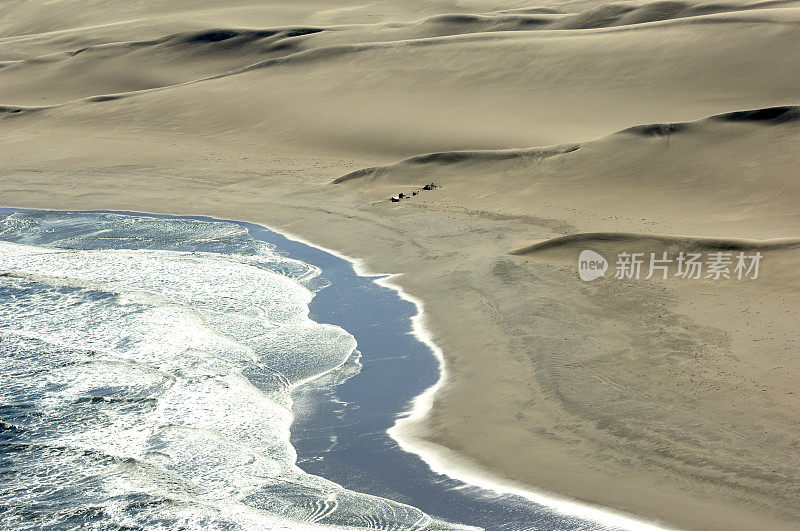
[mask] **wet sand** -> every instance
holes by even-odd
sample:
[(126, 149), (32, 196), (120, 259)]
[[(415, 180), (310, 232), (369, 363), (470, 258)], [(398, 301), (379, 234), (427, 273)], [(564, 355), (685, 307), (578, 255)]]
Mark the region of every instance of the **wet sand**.
[[(395, 431), (404, 446), (420, 452), (438, 471), (558, 494), (684, 528), (793, 528), (800, 516), (797, 328), (800, 304), (796, 246), (770, 247), (764, 240), (800, 238), (797, 220), (800, 122), (796, 106), (798, 15), (793, 3), (717, 7), (692, 4), (626, 9), (590, 4), (549, 6), (427, 3), (424, 7), (395, 3), (357, 7), (324, 3), (266, 8), (250, 3), (235, 9), (195, 1), (120, 15), (67, 2), (51, 12), (26, 11), (24, 3), (5, 17), (0, 75), (1, 204), (39, 208), (118, 209), (214, 216), (259, 222), (361, 260), (365, 271), (402, 274), (393, 281), (425, 304), (425, 326), (442, 352), (448, 372), (427, 413)], [(767, 246), (759, 280), (579, 281), (574, 263), (581, 248), (649, 252), (717, 249), (714, 238), (726, 238), (748, 252)], [(432, 182), (441, 186), (395, 204), (387, 198)], [(534, 245), (569, 235), (585, 236), (542, 248)], [(373, 168), (336, 184), (332, 182), (363, 168)]]

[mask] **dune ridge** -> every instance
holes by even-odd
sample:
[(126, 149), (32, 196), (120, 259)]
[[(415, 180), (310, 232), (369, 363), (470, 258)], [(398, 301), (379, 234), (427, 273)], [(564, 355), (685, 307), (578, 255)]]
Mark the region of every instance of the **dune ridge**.
[(457, 151), (433, 153), (415, 156), (401, 161), (389, 166), (364, 168), (337, 178), (330, 184), (340, 184), (345, 182), (363, 178), (376, 179), (383, 175), (388, 174), (391, 170), (407, 165), (411, 165), (469, 163), (474, 163), (520, 159), (529, 159), (540, 160), (545, 158), (568, 153), (580, 149), (580, 145), (574, 144), (570, 145), (541, 148), (486, 150)]
[[(330, 184), (340, 184), (361, 179), (373, 180), (392, 175), (401, 174), (406, 177), (416, 179), (415, 167), (431, 165), (430, 169), (425, 167), (426, 178), (433, 178), (436, 166), (459, 164), (477, 164), (495, 161), (525, 161), (536, 162), (547, 158), (576, 152), (587, 143), (577, 143), (564, 145), (518, 149), (476, 150), (441, 152), (414, 156), (389, 165), (359, 169), (332, 180)], [(772, 107), (728, 112), (699, 119), (691, 122), (659, 123), (633, 126), (610, 134), (608, 138), (618, 136), (631, 135), (645, 138), (676, 135), (709, 126), (713, 127), (715, 123), (750, 123), (763, 126), (800, 122), (800, 105), (785, 105)]]
[[(150, 40), (120, 41), (99, 44), (95, 44), (72, 50), (56, 52), (24, 59), (6, 61), (2, 62), (4, 67), (17, 66), (33, 63), (49, 63), (67, 60), (80, 54), (113, 50), (122, 53), (140, 48), (161, 46), (168, 47), (176, 47), (184, 45), (200, 45), (225, 43), (220, 45), (229, 51), (260, 41), (264, 44), (274, 45), (276, 41), (325, 31), (321, 28), (285, 28), (263, 29), (221, 28), (210, 28), (205, 30), (177, 33)], [(200, 51), (205, 54), (214, 52), (206, 47)], [(289, 48), (287, 44), (280, 45)]]
[[(16, 1), (0, 10), (0, 199), (8, 205), (63, 209), (111, 209), (215, 216), (254, 221), (359, 259), (365, 271), (398, 273), (391, 281), (424, 304), (424, 325), (447, 363), (447, 378), (432, 397), (430, 412), (403, 424), (402, 437), (447, 472), (459, 461), (490, 484), (507, 482), (685, 528), (796, 529), (798, 518), (798, 363), (800, 195), (800, 93), (800, 1), (555, 2), (539, 4), (516, 0), (397, 0), (356, 4), (344, 0), (270, 1), (176, 0), (172, 2), (105, 0)], [(768, 254), (758, 281), (581, 282), (576, 273), (576, 254), (583, 246), (603, 250), (740, 250)], [(437, 187), (396, 203), (388, 198), (433, 182)]]
[[(795, 25), (800, 24), (800, 10), (792, 0), (778, 0), (737, 5), (733, 4), (694, 5), (688, 2), (666, 1), (640, 5), (612, 3), (599, 5), (578, 13), (563, 13), (537, 16), (556, 17), (552, 20), (500, 13), (438, 15), (406, 23), (258, 28), (216, 27), (192, 30), (141, 40), (101, 42), (45, 54), (5, 60), (0, 63), (13, 88), (15, 75), (21, 78), (38, 78), (41, 86), (63, 75), (62, 67), (86, 72), (89, 68), (99, 69), (132, 53), (138, 57), (127, 59), (141, 62), (142, 66), (157, 64), (172, 65), (172, 71), (160, 73), (155, 79), (122, 83), (117, 87), (107, 85), (108, 75), (94, 87), (90, 85), (71, 92), (59, 104), (104, 101), (91, 98), (111, 94), (118, 98), (140, 95), (148, 92), (220, 79), (270, 67), (321, 61), (364, 52), (408, 46), (446, 46), (455, 42), (488, 42), (514, 40), (521, 34), (545, 31), (549, 35), (569, 35), (575, 38), (601, 31), (640, 31), (654, 25), (700, 23), (742, 23), (761, 24), (770, 21)], [(217, 61), (207, 60), (200, 64), (214, 65), (213, 70), (187, 67), (187, 59), (202, 53), (206, 59), (217, 57)], [(6, 105), (28, 104), (4, 96), (0, 89), (0, 102)], [(0, 39), (8, 45), (13, 45), (15, 36)], [(19, 38), (26, 40), (36, 39), (36, 34), (25, 34)], [(731, 13), (740, 13), (742, 17), (727, 17)], [(71, 65), (77, 59), (81, 61), (81, 66)], [(11, 94), (23, 94), (20, 88)], [(760, 12), (762, 18), (752, 18)]]
[(511, 255), (529, 255), (541, 251), (555, 249), (577, 249), (581, 247), (603, 244), (610, 246), (624, 244), (631, 249), (647, 249), (655, 251), (687, 251), (691, 252), (714, 251), (760, 251), (791, 250), (800, 248), (800, 238), (783, 238), (762, 240), (739, 238), (699, 237), (694, 236), (660, 235), (637, 233), (588, 233), (572, 234), (550, 239), (510, 251)]

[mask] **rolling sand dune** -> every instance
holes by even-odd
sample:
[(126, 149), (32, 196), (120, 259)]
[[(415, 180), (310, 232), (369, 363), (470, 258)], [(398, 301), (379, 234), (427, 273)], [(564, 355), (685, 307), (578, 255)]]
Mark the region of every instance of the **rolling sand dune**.
[[(0, 12), (0, 203), (11, 206), (136, 210), (213, 215), (262, 222), (363, 260), (368, 270), (401, 273), (395, 282), (425, 303), (425, 322), (444, 354), (448, 375), (424, 418), (401, 424), (402, 442), (448, 473), (469, 472), (613, 508), (678, 527), (710, 529), (796, 528), (800, 515), (800, 397), (798, 241), (800, 237), (800, 2), (664, 2), (394, 1), (354, 4), (334, 0), (225, 3), (208, 0), (170, 2), (14, 1)], [(604, 252), (759, 251), (765, 255), (757, 280), (619, 280), (611, 275), (586, 283), (577, 278), (577, 254), (585, 248)], [(439, 186), (393, 204), (389, 198), (433, 182)]]
[[(630, 26), (584, 30), (488, 32), (416, 39), (393, 34), (401, 40), (363, 42), (362, 29), (336, 28), (294, 38), (243, 39), (252, 51), (222, 53), (241, 39), (179, 43), (164, 35), (168, 42), (128, 50), (122, 58), (112, 56), (122, 50), (112, 45), (108, 62), (96, 51), (87, 51), (58, 62), (5, 68), (9, 81), (0, 85), (0, 104), (26, 106), (61, 104), (56, 113), (47, 108), (47, 120), (65, 123), (102, 124), (111, 116), (121, 123), (167, 131), (232, 131), (232, 139), (253, 138), (265, 145), (313, 146), (320, 151), (398, 156), (451, 149), (526, 147), (588, 140), (640, 123), (689, 120), (732, 110), (791, 104), (800, 70), (797, 47), (799, 10), (787, 8), (740, 11), (719, 20), (713, 15)], [(198, 76), (196, 56), (208, 49), (205, 76)], [(279, 57), (287, 50), (270, 51), (270, 41), (302, 50)], [(126, 101), (91, 98), (111, 92), (129, 96)], [(30, 69), (31, 84), (17, 82), (14, 75)], [(65, 83), (50, 82), (61, 68)], [(53, 49), (52, 53), (75, 53), (76, 49)], [(187, 64), (170, 69), (169, 59)], [(98, 75), (81, 76), (81, 66)], [(78, 68), (75, 78), (67, 74), (72, 66)], [(234, 71), (246, 61), (253, 66)], [(122, 68), (132, 75), (116, 76)], [(136, 92), (166, 85), (170, 88)]]
[[(512, 255), (525, 256), (535, 260), (570, 268), (575, 267), (576, 258), (583, 249), (590, 249), (611, 260), (611, 271), (606, 275), (613, 276), (614, 258), (623, 253), (641, 253), (647, 263), (652, 252), (657, 257), (663, 257), (665, 252), (668, 259), (674, 259), (681, 253), (706, 255), (717, 253), (728, 254), (731, 258), (729, 272), (731, 280), (738, 277), (734, 271), (736, 256), (740, 254), (750, 257), (757, 253), (763, 257), (764, 267), (768, 268), (768, 275), (766, 279), (760, 274), (762, 283), (757, 286), (757, 290), (770, 289), (795, 292), (800, 291), (800, 278), (796, 270), (800, 255), (800, 238), (783, 238), (766, 240), (677, 236), (634, 233), (610, 233), (580, 233), (550, 239), (511, 251)], [(704, 273), (697, 279), (691, 277), (682, 281), (708, 281)], [(642, 277), (646, 276), (648, 272), (646, 264), (642, 270)], [(658, 271), (654, 271), (656, 281), (663, 275)], [(673, 267), (671, 274), (677, 273)]]
[[(625, 233), (580, 233), (551, 239), (512, 251), (511, 254), (518, 255), (540, 254), (550, 251), (579, 251), (584, 248), (599, 250), (598, 247), (606, 246), (606, 250), (623, 249), (638, 252), (645, 250), (675, 253), (679, 252), (756, 251), (785, 251), (800, 248), (800, 239), (788, 239), (758, 240), (723, 238), (707, 238)], [(569, 259), (575, 258), (573, 253)]]
[[(391, 165), (360, 170), (333, 180), (341, 186), (362, 186), (373, 200), (387, 199), (394, 190), (407, 192), (435, 180), (469, 207), (489, 210), (511, 206), (522, 211), (546, 214), (553, 218), (569, 218), (575, 232), (597, 230), (599, 223), (619, 231), (641, 232), (641, 228), (691, 235), (697, 233), (700, 222), (707, 235), (732, 235), (760, 238), (797, 236), (799, 186), (797, 179), (787, 178), (797, 154), (800, 108), (789, 106), (722, 114), (690, 123), (666, 123), (633, 127), (595, 141), (544, 148), (516, 150), (491, 150), (437, 153), (413, 157)], [(603, 175), (598, 177), (598, 160), (603, 164)]]
[[(23, 60), (5, 62), (2, 67), (7, 99), (22, 104), (61, 103), (97, 94), (120, 93), (173, 85), (206, 77), (213, 72), (225, 73), (273, 57), (280, 57), (299, 51), (298, 37), (321, 30), (310, 28), (287, 28), (270, 30), (213, 29), (181, 33), (147, 41), (131, 41), (92, 45), (73, 50), (54, 53)], [(29, 90), (33, 86), (48, 87), (42, 94)]]
[[(498, 401), (514, 401), (523, 416), (502, 421), (494, 410), (492, 427), (507, 440), (557, 440), (573, 450), (568, 455), (547, 453), (526, 469), (528, 454), (520, 445), (503, 457), (505, 473), (514, 478), (548, 477), (547, 483), (569, 467), (559, 460), (626, 447), (635, 451), (662, 490), (645, 496), (666, 496), (673, 474), (692, 478), (707, 489), (738, 498), (745, 491), (767, 505), (769, 496), (784, 496), (783, 507), (794, 505), (796, 476), (785, 466), (793, 451), (793, 434), (798, 428), (793, 386), (799, 370), (793, 326), (798, 317), (800, 241), (797, 237), (798, 179), (791, 178), (800, 127), (796, 106), (728, 113), (689, 123), (665, 123), (633, 127), (596, 141), (552, 148), (438, 153), (411, 158), (391, 165), (356, 171), (332, 181), (384, 206), (389, 191), (408, 192), (434, 180), (440, 187), (390, 207), (409, 218), (416, 209), (449, 213), (448, 236), (472, 226), (476, 238), (523, 260), (475, 257), (472, 265), (501, 284), (492, 295), (480, 290), (481, 305), (519, 340), (509, 347), (528, 353), (530, 377), (539, 381), (541, 395), (522, 392), (502, 376), (508, 395)], [(762, 274), (755, 282), (670, 279), (635, 282), (606, 278), (587, 285), (576, 279), (576, 260), (582, 249), (591, 249), (611, 259), (619, 253), (740, 252), (764, 254)], [(489, 450), (493, 440), (435, 414), (419, 435), (474, 456)], [(551, 425), (541, 417), (542, 396), (557, 396), (568, 418), (592, 419), (591, 426), (578, 437), (563, 417)], [(618, 477), (633, 480), (625, 458), (597, 472), (598, 483), (584, 486), (581, 496), (589, 496)], [(670, 501), (698, 514), (698, 520), (681, 524), (699, 527), (746, 526), (738, 515), (723, 523), (689, 501)], [(481, 411), (481, 404), (469, 403), (469, 392), (453, 389), (439, 400)], [(540, 235), (534, 244), (514, 246), (526, 230), (514, 231), (511, 227), (527, 226)], [(464, 222), (461, 217), (480, 218), (485, 224), (505, 226), (512, 236)], [(515, 420), (537, 418), (526, 437), (516, 432)], [(513, 305), (508, 302), (524, 285), (534, 293), (535, 305), (523, 294)], [(744, 450), (745, 440), (765, 443), (759, 451)], [(478, 246), (462, 240), (461, 254)], [(470, 275), (463, 264), (451, 274)], [(480, 379), (492, 371), (484, 364)], [(603, 493), (623, 500), (624, 493)], [(587, 439), (599, 447), (587, 450)]]

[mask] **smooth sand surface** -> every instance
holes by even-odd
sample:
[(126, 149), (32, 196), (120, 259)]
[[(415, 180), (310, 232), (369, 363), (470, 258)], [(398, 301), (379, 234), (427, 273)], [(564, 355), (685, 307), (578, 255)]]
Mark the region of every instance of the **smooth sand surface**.
[[(800, 2), (656, 2), (390, 1), (360, 4), (337, 1), (216, 2), (14, 1), (4, 5), (0, 22), (0, 204), (21, 207), (132, 210), (209, 215), (261, 222), (362, 260), (370, 271), (402, 273), (395, 282), (424, 302), (428, 327), (446, 359), (448, 375), (427, 416), (403, 432), (426, 452), (448, 456), (482, 474), (687, 529), (793, 528), (800, 522), (800, 369), (797, 324), (800, 320), (800, 172)], [(575, 263), (582, 248), (607, 253), (739, 250), (764, 253), (759, 280), (579, 280)], [(387, 198), (432, 182), (441, 186), (395, 204)]]

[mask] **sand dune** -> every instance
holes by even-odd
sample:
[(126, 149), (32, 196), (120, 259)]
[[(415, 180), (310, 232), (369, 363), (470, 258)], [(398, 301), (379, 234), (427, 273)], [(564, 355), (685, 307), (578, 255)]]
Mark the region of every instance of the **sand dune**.
[[(799, 192), (792, 167), (797, 163), (798, 107), (788, 106), (723, 113), (693, 122), (663, 123), (634, 126), (594, 141), (551, 148), (434, 153), (348, 174), (333, 181), (375, 208), (385, 208), (398, 220), (418, 211), (448, 213), (449, 231), (472, 227), (483, 240), (494, 239), (493, 248), (519, 258), (511, 261), (477, 256), (474, 268), (491, 270), (502, 286), (494, 296), (482, 290), (481, 304), (491, 305), (525, 286), (547, 302), (532, 306), (523, 300), (501, 312), (506, 330), (536, 330), (529, 342), (516, 345), (527, 352), (546, 396), (557, 396), (570, 415), (595, 419), (594, 429), (582, 433), (605, 448), (621, 445), (653, 450), (659, 457), (645, 457), (648, 466), (692, 476), (716, 492), (759, 492), (784, 498), (784, 505), (794, 496), (786, 463), (795, 427), (792, 383), (797, 370), (792, 324), (798, 316), (800, 243), (797, 220)], [(577, 279), (577, 257), (584, 248), (598, 252), (611, 261), (621, 252), (666, 253), (760, 252), (764, 256), (760, 278), (754, 282), (681, 279), (624, 281), (608, 278), (587, 285)], [(470, 456), (482, 453), (458, 440), (468, 429), (459, 429), (445, 417), (435, 415), (418, 436), (457, 447)], [(565, 434), (572, 430), (554, 427), (530, 439), (556, 437), (578, 453), (590, 450)], [(395, 204), (383, 202), (389, 194), (414, 190), (432, 181), (441, 187)], [(547, 465), (557, 452), (537, 462), (539, 469), (526, 472), (553, 481), (566, 469)], [(524, 458), (506, 457), (504, 470), (516, 478), (524, 477)], [(488, 410), (503, 437), (517, 437), (513, 418), (503, 420)], [(453, 391), (443, 402), (469, 401), (467, 392)], [(601, 486), (617, 473), (611, 465), (598, 475)], [(744, 450), (745, 441), (762, 440), (761, 451)], [(464, 241), (461, 248), (476, 252), (478, 246)], [(541, 428), (547, 415), (532, 414)], [(485, 226), (505, 226), (504, 236)], [(522, 396), (541, 406), (534, 393)], [(671, 428), (690, 425), (691, 434)], [(485, 439), (480, 447), (486, 452), (492, 441)], [(571, 333), (561, 333), (567, 321)], [(481, 407), (471, 402), (464, 410)], [(675, 385), (667, 390), (664, 379)]]
[[(665, 258), (670, 261), (666, 280), (672, 282), (731, 282), (749, 278), (744, 269), (738, 273), (734, 270), (738, 254), (748, 258), (743, 262), (746, 268), (755, 254), (759, 254), (758, 290), (776, 290), (783, 293), (800, 292), (800, 278), (797, 273), (797, 265), (800, 261), (800, 238), (782, 238), (763, 240), (740, 238), (728, 238), (607, 232), (603, 233), (581, 233), (547, 239), (527, 246), (512, 250), (510, 254), (525, 257), (564, 268), (575, 269), (580, 253), (587, 248), (606, 258), (610, 263), (610, 269), (605, 276), (612, 277), (615, 273), (615, 260), (623, 253), (640, 253), (643, 262), (641, 278), (648, 276), (648, 264), (652, 254), (657, 258)], [(709, 257), (720, 253), (729, 257), (730, 265), (725, 268), (725, 276), (710, 280), (707, 271), (678, 280), (675, 262), (680, 253), (699, 255), (701, 261), (707, 261)], [(663, 272), (657, 270), (653, 277), (656, 281), (663, 280)], [(734, 284), (728, 289), (735, 289), (739, 287)]]
[[(678, 19), (698, 17), (696, 21), (683, 22), (713, 22), (721, 19), (715, 18), (699, 18), (709, 14), (731, 13), (770, 8), (797, 6), (797, 2), (784, 0), (734, 4), (711, 4), (699, 5), (695, 3), (668, 0), (643, 3), (638, 5), (633, 3), (603, 3), (578, 12), (560, 11), (556, 9), (538, 8), (526, 8), (497, 13), (438, 15), (413, 24), (415, 26), (448, 31), (450, 35), (456, 28), (459, 34), (492, 31), (566, 30), (604, 28)], [(432, 31), (426, 36), (436, 36)]]
[(547, 251), (558, 250), (579, 251), (584, 248), (598, 249), (604, 246), (608, 249), (620, 248), (639, 252), (643, 250), (658, 252), (664, 251), (675, 252), (742, 251), (771, 251), (792, 250), (800, 248), (800, 239), (785, 238), (781, 239), (761, 240), (726, 238), (707, 238), (683, 236), (658, 235), (627, 233), (582, 233), (554, 238), (512, 251), (511, 254), (518, 255), (540, 254)]
[[(335, 179), (331, 183), (339, 184), (356, 179), (378, 179), (391, 180), (393, 175), (402, 180), (416, 179), (421, 171), (428, 178), (435, 177), (440, 168), (432, 165), (418, 170), (419, 165), (479, 164), (494, 161), (514, 161), (521, 163), (540, 162), (542, 159), (576, 151), (581, 148), (582, 144), (569, 144), (545, 148), (457, 151), (434, 153), (414, 156), (389, 166), (383, 166), (361, 169)], [(769, 108), (731, 112), (713, 116), (699, 121), (694, 125), (688, 122), (678, 123), (664, 123), (633, 126), (616, 133), (622, 135), (627, 134), (648, 137), (670, 137), (675, 134), (691, 131), (696, 133), (713, 128), (713, 122), (749, 122), (770, 125), (800, 121), (800, 106), (782, 106)]]
[[(617, 232), (642, 232), (640, 228), (695, 236), (701, 225), (706, 236), (765, 238), (797, 236), (798, 181), (787, 177), (787, 171), (794, 163), (800, 124), (800, 108), (790, 106), (728, 113), (686, 123), (666, 123), (635, 126), (595, 141), (548, 148), (516, 150), (448, 152), (415, 157), (394, 164), (354, 172), (332, 181), (343, 186), (362, 186), (371, 201), (383, 200), (399, 192), (409, 192), (433, 181), (444, 187), (464, 205), (485, 210), (509, 207), (559, 218), (569, 217), (576, 230), (596, 232), (600, 227)], [(602, 160), (603, 174), (598, 176), (597, 163)]]
[[(376, 179), (394, 174), (400, 176), (405, 180), (413, 176), (412, 166), (431, 164), (440, 164), (445, 165), (461, 163), (470, 164), (479, 164), (484, 162), (526, 159), (541, 159), (566, 153), (579, 149), (580, 145), (573, 145), (557, 146), (550, 148), (535, 148), (512, 150), (490, 150), (456, 151), (426, 154), (412, 157), (390, 166), (376, 167), (361, 169), (333, 180), (331, 184), (338, 184), (357, 179)], [(428, 167), (426, 172), (430, 177), (435, 177), (435, 171)]]
[[(300, 37), (320, 31), (315, 28), (286, 28), (255, 30), (222, 28), (179, 33), (148, 41), (130, 41), (91, 45), (81, 48), (15, 61), (8, 61), (3, 64), (4, 99), (23, 105), (57, 104), (102, 94), (125, 93), (180, 84), (239, 69), (268, 59), (292, 54), (301, 50)], [(42, 91), (31, 90), (32, 87), (42, 87)]]
[[(218, 3), (214, 0), (156, 2), (16, 0), (0, 11), (0, 197), (3, 204), (38, 207), (124, 209), (212, 215), (262, 222), (362, 259), (371, 271), (405, 273), (395, 281), (425, 304), (427, 325), (444, 353), (449, 375), (425, 418), (402, 429), (415, 448), (443, 458), (452, 474), (459, 463), (471, 471), (679, 526), (702, 529), (795, 528), (798, 517), (797, 323), (800, 318), (800, 285), (797, 273), (800, 203), (800, 92), (800, 2), (560, 2), (541, 4), (512, 0), (349, 3), (335, 0)], [(765, 253), (762, 276), (754, 282), (578, 280), (576, 254), (586, 247), (603, 251), (756, 250)], [(440, 187), (393, 204), (388, 198), (433, 182)]]
[[(553, 31), (495, 31), (420, 38), (381, 26), (343, 28), (274, 41), (295, 46), (299, 51), (285, 55), (286, 50), (270, 51), (270, 45), (245, 40), (243, 52), (225, 52), (228, 40), (186, 44), (170, 41), (129, 51), (117, 60), (112, 56), (121, 50), (110, 43), (108, 62), (97, 52), (85, 52), (60, 62), (29, 65), (15, 82), (15, 66), (6, 67), (9, 82), (0, 85), (0, 103), (7, 106), (49, 105), (73, 98), (79, 101), (64, 105), (47, 118), (64, 122), (104, 123), (108, 115), (124, 123), (165, 131), (234, 130), (234, 135), (277, 145), (312, 146), (316, 149), (346, 154), (371, 152), (377, 156), (410, 156), (421, 152), (460, 149), (495, 149), (586, 141), (640, 123), (690, 120), (735, 109), (793, 104), (800, 63), (796, 58), (798, 10), (792, 8), (739, 11), (718, 21), (708, 14), (712, 23), (690, 24), (684, 19), (611, 28)], [(105, 100), (99, 108), (90, 97), (120, 92), (134, 96), (127, 102)], [(84, 45), (68, 49), (53, 44), (50, 53), (75, 52)], [(209, 50), (208, 59), (197, 62), (197, 50)], [(383, 32), (390, 33), (388, 42), (375, 37)], [(137, 92), (145, 88), (164, 86), (172, 88)], [(27, 68), (32, 82), (25, 84)]]
[[(393, 165), (359, 170), (335, 179), (332, 184), (339, 184), (350, 180), (364, 178), (377, 178), (390, 175), (395, 171), (407, 177), (410, 169), (408, 166), (433, 163), (439, 164), (478, 163), (500, 160), (525, 159), (539, 159), (575, 151), (581, 148), (581, 143), (545, 148), (457, 151), (433, 153), (411, 157)], [(703, 128), (713, 127), (713, 122), (748, 122), (769, 125), (775, 125), (800, 121), (800, 106), (780, 106), (767, 108), (729, 112), (702, 119), (695, 122), (662, 123), (641, 125), (630, 127), (616, 133), (620, 135), (628, 134), (646, 137), (670, 137), (675, 134), (691, 131), (697, 132)]]

